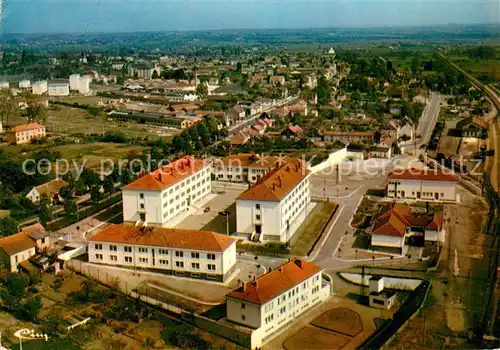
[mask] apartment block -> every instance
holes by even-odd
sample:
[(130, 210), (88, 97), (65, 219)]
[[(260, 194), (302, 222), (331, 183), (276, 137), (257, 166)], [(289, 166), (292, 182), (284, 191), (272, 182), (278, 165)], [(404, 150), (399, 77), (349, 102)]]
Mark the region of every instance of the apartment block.
[(190, 156), (186, 156), (141, 177), (123, 188), (122, 192), (123, 202), (123, 217), (125, 223), (141, 223), (146, 226), (159, 226), (168, 227), (170, 220), (192, 207), (196, 208), (196, 204), (211, 193), (210, 166), (203, 161)]
[(254, 280), (246, 283), (226, 295), (226, 316), (229, 321), (248, 328), (252, 332), (251, 339), (251, 348), (260, 347), (296, 321), (299, 317), (328, 298), (332, 293), (331, 279), (325, 275), (319, 266), (296, 258), (284, 264)]
[(89, 262), (117, 266), (148, 270), (183, 277), (202, 279), (224, 282), (231, 276), (235, 269), (236, 257), (236, 239), (212, 232), (172, 228), (152, 228), (112, 224), (93, 235), (89, 241)]
[(250, 239), (259, 241), (270, 240), (288, 242), (307, 215), (310, 205), (310, 185), (309, 181), (310, 173), (303, 162), (297, 159), (289, 162), (270, 172), (259, 182), (239, 196), (236, 201), (237, 217), (237, 233), (248, 235)]

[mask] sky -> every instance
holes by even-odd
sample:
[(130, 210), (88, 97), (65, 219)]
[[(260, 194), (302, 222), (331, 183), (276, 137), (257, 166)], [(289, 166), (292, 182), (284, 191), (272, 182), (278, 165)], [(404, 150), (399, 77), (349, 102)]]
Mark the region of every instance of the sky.
[(416, 26), (456, 23), (466, 24), (477, 23), (500, 23), (499, 0), (304, 0), (0, 0), (3, 7), (1, 24), (4, 33), (66, 33), (109, 32), (199, 30), (256, 28), (309, 28), (328, 27), (345, 28)]

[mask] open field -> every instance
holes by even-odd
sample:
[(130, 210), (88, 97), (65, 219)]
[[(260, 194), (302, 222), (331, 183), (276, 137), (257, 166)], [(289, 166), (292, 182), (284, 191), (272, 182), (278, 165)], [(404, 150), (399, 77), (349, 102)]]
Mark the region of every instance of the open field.
[(336, 309), (332, 309), (327, 311), (313, 321), (311, 324), (318, 327), (353, 337), (360, 333), (363, 329), (361, 319), (359, 315), (355, 312), (349, 309), (345, 308), (340, 308)]
[[(119, 132), (130, 138), (138, 138), (143, 139), (147, 137), (154, 139), (162, 137), (167, 141), (176, 134), (181, 132), (179, 130), (130, 122), (119, 122), (106, 119), (105, 115), (95, 117), (90, 115), (87, 111), (83, 109), (57, 105), (51, 105), (47, 112), (47, 119), (46, 124), (48, 136), (52, 135), (71, 134), (102, 134), (108, 131)], [(13, 125), (23, 124), (27, 122), (26, 118), (18, 117), (13, 120)], [(79, 97), (74, 99), (80, 99), (85, 97)]]
[[(42, 150), (55, 152), (59, 152), (61, 155), (60, 159), (67, 159), (72, 170), (74, 169), (73, 159), (76, 162), (78, 167), (82, 167), (84, 160), (86, 167), (92, 168), (100, 168), (101, 160), (109, 159), (116, 162), (120, 159), (126, 159), (129, 154), (140, 154), (144, 148), (143, 146), (135, 145), (111, 143), (82, 143), (80, 144), (73, 144), (57, 146), (40, 147), (39, 145), (22, 145), (12, 146), (5, 148), (5, 152), (15, 154), (21, 154), (21, 157), (27, 159), (33, 156)], [(65, 165), (61, 165), (61, 170), (65, 170)], [(108, 166), (111, 163), (103, 163)]]

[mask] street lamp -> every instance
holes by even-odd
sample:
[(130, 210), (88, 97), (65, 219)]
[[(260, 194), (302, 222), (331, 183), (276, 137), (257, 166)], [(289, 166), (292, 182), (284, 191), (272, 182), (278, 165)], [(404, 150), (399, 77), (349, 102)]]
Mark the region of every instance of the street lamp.
[(35, 333), (34, 329), (29, 330), (31, 329), (24, 328), (17, 331), (14, 334), (15, 337), (19, 338), (20, 344), (19, 342), (20, 350), (22, 350), (22, 341), (23, 339), (28, 340), (40, 340), (45, 339), (45, 341), (48, 341), (48, 336), (47, 334)]

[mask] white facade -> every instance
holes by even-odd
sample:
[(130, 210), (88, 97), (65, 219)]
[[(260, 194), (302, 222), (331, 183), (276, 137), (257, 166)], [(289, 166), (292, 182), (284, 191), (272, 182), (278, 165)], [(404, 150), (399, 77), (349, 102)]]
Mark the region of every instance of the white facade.
[(139, 245), (124, 243), (115, 243), (99, 242), (91, 240), (88, 250), (89, 258), (89, 262), (94, 263), (100, 263), (109, 265), (129, 267), (170, 271), (173, 275), (198, 278), (202, 275), (209, 279), (217, 280), (222, 276), (227, 276), (232, 271), (236, 261), (236, 241), (224, 252), (177, 248), (162, 246)]
[[(319, 271), (313, 275), (294, 285), (290, 288), (284, 289), (271, 299), (262, 303), (256, 303), (235, 297), (230, 292), (226, 297), (226, 314), (227, 320), (250, 328), (252, 331), (250, 347), (253, 349), (261, 346), (269, 341), (289, 326), (293, 325), (300, 316), (327, 299), (332, 294), (331, 283), (323, 281), (323, 272)], [(279, 280), (275, 281), (279, 286)], [(255, 282), (248, 282), (250, 285)], [(255, 283), (259, 284), (259, 279)]]
[[(34, 247), (24, 251), (11, 255), (10, 256), (6, 255), (5, 256), (8, 260), (9, 267), (11, 272), (18, 272), (18, 264), (22, 262), (27, 260), (36, 254), (36, 248)], [(0, 255), (5, 254), (2, 252), (0, 252)]]
[(192, 207), (196, 208), (196, 203), (211, 193), (210, 166), (205, 166), (197, 171), (172, 184), (167, 186), (160, 190), (156, 189), (136, 188), (130, 185), (122, 190), (123, 202), (123, 218), (125, 223), (133, 223), (142, 222), (147, 226), (157, 226), (168, 227), (168, 222), (178, 215)]
[(79, 81), (79, 85), (78, 89), (79, 93), (83, 94), (87, 94), (90, 93), (90, 82), (92, 81), (91, 77), (87, 76), (82, 76), (84, 77), (80, 77)]
[(24, 79), (24, 80), (19, 81), (19, 88), (22, 89), (29, 89), (31, 87), (31, 83), (30, 80), (28, 80)]
[(67, 82), (49, 82), (48, 87), (48, 92), (49, 96), (67, 96), (70, 94), (69, 83)]
[(79, 86), (80, 76), (79, 74), (73, 74), (69, 76), (69, 82), (70, 90), (78, 91), (79, 90)]
[(434, 201), (449, 201), (454, 202), (457, 200), (456, 185), (456, 181), (439, 181), (398, 179), (390, 179), (387, 188), (386, 197), (391, 199), (402, 200)]
[(8, 81), (0, 81), (0, 89), (7, 89), (11, 86), (10, 85)]
[(48, 85), (47, 81), (37, 81), (32, 84), (32, 93), (37, 95), (41, 95), (47, 92), (48, 90)]
[(377, 251), (377, 248), (388, 248), (392, 251), (396, 252), (396, 253), (401, 255), (405, 255), (408, 247), (405, 245), (405, 241), (406, 235), (400, 236), (388, 235), (378, 234), (374, 234), (371, 238), (371, 244), (373, 249)]
[(288, 242), (300, 225), (305, 219), (309, 210), (311, 197), (310, 190), (309, 175), (307, 175), (284, 197), (279, 200), (274, 200), (244, 199), (238, 198), (236, 202), (237, 232), (248, 234), (251, 239), (256, 238), (260, 241), (265, 240), (274, 240), (282, 242)]

